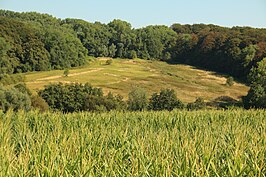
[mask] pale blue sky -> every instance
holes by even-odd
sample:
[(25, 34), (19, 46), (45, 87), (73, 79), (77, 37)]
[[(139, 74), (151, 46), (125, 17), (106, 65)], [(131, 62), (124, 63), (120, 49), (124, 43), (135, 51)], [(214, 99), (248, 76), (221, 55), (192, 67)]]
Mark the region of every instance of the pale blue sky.
[(266, 0), (0, 0), (0, 9), (12, 10), (20, 12), (33, 11), (50, 14), (59, 18), (69, 18), (67, 17), (83, 19), (91, 22), (98, 21), (105, 23), (107, 23), (114, 19), (120, 19), (125, 20), (131, 23), (133, 27), (137, 28), (149, 25), (159, 24), (170, 25), (174, 23), (189, 24), (200, 23), (211, 24), (209, 23), (225, 26), (244, 26), (261, 27), (266, 28)]

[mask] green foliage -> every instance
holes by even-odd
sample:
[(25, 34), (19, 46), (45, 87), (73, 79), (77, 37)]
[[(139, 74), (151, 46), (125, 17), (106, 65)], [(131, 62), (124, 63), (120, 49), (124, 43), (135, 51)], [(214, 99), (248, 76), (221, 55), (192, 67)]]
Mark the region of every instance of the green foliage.
[(257, 67), (253, 67), (250, 72), (248, 76), (248, 79), (250, 83), (257, 83), (263, 85), (265, 88), (266, 86), (266, 56), (265, 58), (261, 60), (261, 61), (257, 63)]
[(126, 102), (123, 101), (123, 97), (122, 96), (118, 94), (119, 95), (114, 95), (110, 92), (103, 98), (104, 102), (104, 107), (105, 107), (107, 111), (116, 110), (120, 111), (125, 110), (127, 105), (126, 106)]
[(136, 43), (136, 48), (138, 52), (138, 56), (141, 58), (154, 59), (163, 59), (167, 60), (171, 58), (170, 53), (173, 48), (175, 45), (177, 37), (177, 34), (171, 29), (165, 26), (150, 26), (136, 30), (137, 39)]
[(242, 52), (243, 58), (244, 58), (243, 63), (244, 67), (245, 67), (249, 66), (250, 62), (251, 62), (253, 61), (256, 54), (256, 52), (257, 46), (253, 45), (248, 45), (250, 46), (245, 47)]
[(142, 111), (146, 109), (148, 105), (148, 99), (146, 90), (143, 90), (145, 89), (139, 87), (135, 87), (134, 89), (133, 87), (133, 90), (129, 92), (128, 97), (128, 103), (127, 101), (128, 106), (128, 110), (133, 111)]
[(150, 99), (149, 105), (149, 109), (157, 111), (163, 110), (167, 110), (170, 111), (176, 108), (180, 108), (179, 109), (184, 107), (183, 103), (179, 100), (177, 99), (176, 94), (174, 90), (166, 89), (165, 90), (161, 90), (159, 94), (158, 93), (154, 93)]
[(31, 102), (29, 95), (21, 92), (16, 89), (12, 88), (6, 88), (0, 85), (0, 109), (6, 112), (10, 109), (17, 111), (21, 109), (25, 110), (26, 111), (30, 110)]
[(137, 52), (133, 50), (132, 50), (130, 51), (129, 52), (128, 58), (130, 59), (134, 59), (137, 58)]
[(10, 48), (10, 46), (8, 42), (6, 42), (6, 40), (4, 38), (0, 37), (0, 74), (4, 74), (11, 73), (13, 72), (12, 63), (10, 63), (10, 61), (7, 56), (7, 53)]
[(203, 98), (200, 97), (196, 99), (195, 102), (191, 103), (188, 104), (187, 107), (188, 110), (198, 110), (206, 108), (206, 103), (205, 103)]
[(16, 84), (21, 82), (25, 82), (26, 78), (25, 79), (25, 75), (21, 74), (11, 74), (13, 75), (7, 74), (0, 74), (0, 83), (4, 85), (9, 85)]
[(119, 95), (114, 96), (111, 92), (106, 96), (103, 95), (102, 89), (98, 88), (94, 88), (90, 85), (88, 83), (84, 85), (75, 83), (76, 84), (68, 84), (64, 85), (61, 83), (57, 84), (52, 84), (45, 87), (45, 89), (40, 91), (39, 94), (48, 104), (50, 108), (64, 112), (90, 111), (102, 111), (119, 110), (123, 110), (127, 107), (124, 101), (123, 102), (123, 97)]
[(205, 104), (211, 107), (213, 107), (219, 109), (228, 109), (234, 107), (243, 107), (242, 103), (240, 102), (242, 101), (238, 101), (231, 97), (227, 96), (222, 96), (218, 97), (211, 101)]
[[(185, 63), (224, 73), (245, 81), (248, 79), (252, 86), (259, 84), (265, 91), (264, 66), (260, 63), (266, 56), (266, 30), (247, 27), (239, 27), (227, 28), (214, 25), (206, 25), (202, 24), (186, 25), (174, 24), (170, 27), (160, 25), (150, 26), (138, 29), (133, 29), (130, 23), (120, 20), (114, 20), (106, 25), (98, 22), (92, 23), (76, 19), (57, 19), (49, 15), (32, 12), (28, 13), (18, 13), (10, 11), (0, 10), (0, 74), (8, 74), (32, 71), (40, 71), (54, 69), (61, 69), (84, 65), (86, 56), (103, 57), (137, 58), (159, 60), (170, 62), (178, 62)], [(5, 85), (12, 84), (12, 79), (1, 76), (1, 82)], [(231, 85), (230, 79), (227, 84)]]
[(254, 84), (256, 83), (252, 84), (247, 96), (246, 95), (243, 99), (244, 107), (247, 108), (266, 108), (266, 91), (265, 86), (259, 85), (261, 84)]
[(37, 95), (33, 95), (32, 97), (31, 95), (31, 105), (33, 109), (36, 109), (42, 112), (45, 112), (49, 110), (49, 106), (45, 100), (41, 97)]
[(63, 74), (64, 74), (65, 77), (68, 77), (69, 73), (69, 69), (67, 69), (69, 68), (65, 69)]
[(31, 90), (30, 92), (29, 87), (28, 89), (25, 83), (19, 83), (17, 84), (13, 87), (22, 93), (26, 94), (30, 96), (32, 95)]
[(84, 109), (85, 105), (85, 99), (87, 95), (99, 96), (103, 96), (102, 90), (97, 88), (93, 88), (91, 85), (87, 84), (84, 85), (76, 83), (74, 84), (68, 84), (64, 85), (61, 83), (57, 84), (52, 84), (45, 86), (44, 90), (39, 91), (39, 95), (47, 102), (50, 108), (58, 110), (65, 112), (71, 112), (80, 111)]
[(108, 56), (111, 57), (115, 57), (115, 55), (117, 50), (115, 45), (113, 44), (112, 43), (110, 47), (109, 45), (109, 50), (108, 48), (109, 52)]
[[(1, 66), (0, 73), (14, 73), (32, 71), (40, 71), (52, 69), (61, 69), (67, 67), (79, 66), (84, 64), (87, 53), (86, 49), (82, 45), (79, 39), (77, 39), (75, 34), (68, 29), (62, 26), (55, 28), (51, 24), (46, 22), (41, 25), (37, 23), (33, 23), (31, 18), (27, 19), (5, 17), (9, 15), (0, 16), (1, 23), (0, 24), (0, 46), (7, 46), (4, 48), (0, 48), (0, 65)], [(14, 15), (19, 16), (19, 13)], [(37, 15), (33, 13), (32, 15)]]
[(119, 111), (125, 110), (126, 106), (126, 104), (123, 100), (123, 97), (119, 95), (114, 96), (110, 91), (107, 96), (103, 96), (87, 95), (86, 99), (85, 100), (85, 105), (84, 110), (88, 111), (97, 112), (101, 112), (115, 110), (121, 110)]
[(106, 65), (111, 65), (113, 61), (111, 60), (113, 59), (109, 59), (107, 60), (106, 61)]
[(266, 108), (266, 58), (265, 58), (259, 62), (257, 67), (253, 67), (248, 77), (250, 84), (251, 82), (250, 91), (249, 89), (248, 95), (243, 98), (243, 101), (245, 108)]
[(232, 78), (231, 76), (227, 78), (226, 83), (227, 86), (233, 86), (234, 82), (233, 76)]

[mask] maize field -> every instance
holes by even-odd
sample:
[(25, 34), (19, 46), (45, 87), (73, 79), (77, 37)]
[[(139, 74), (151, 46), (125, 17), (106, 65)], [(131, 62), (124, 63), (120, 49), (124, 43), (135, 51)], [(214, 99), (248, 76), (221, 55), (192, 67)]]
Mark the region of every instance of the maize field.
[(37, 111), (23, 112), (17, 112), (10, 111), (6, 113), (0, 112), (0, 176), (104, 176), (108, 177), (115, 176), (221, 176), (266, 176), (266, 110), (236, 110), (220, 111), (214, 110), (192, 111), (175, 110), (170, 112), (166, 111), (156, 112), (125, 112), (91, 113), (85, 112), (66, 114), (54, 112), (41, 113)]

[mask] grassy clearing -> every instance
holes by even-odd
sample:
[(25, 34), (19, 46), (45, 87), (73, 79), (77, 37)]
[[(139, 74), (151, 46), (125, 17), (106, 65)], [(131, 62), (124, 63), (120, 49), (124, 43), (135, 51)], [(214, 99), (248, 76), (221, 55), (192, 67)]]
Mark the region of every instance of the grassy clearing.
[(204, 111), (190, 112), (186, 111), (160, 112), (147, 112), (125, 113), (115, 112), (98, 114), (92, 113), (77, 113), (73, 114), (51, 113), (41, 114), (37, 112), (21, 112), (17, 113), (9, 112), (4, 114), (0, 111), (0, 176), (266, 176), (266, 127), (265, 110), (253, 111), (233, 110), (235, 111)]
[(58, 82), (69, 83), (75, 82), (82, 83), (89, 82), (94, 86), (103, 88), (104, 92), (112, 91), (112, 92), (121, 94), (122, 96), (127, 97), (128, 92), (135, 86), (140, 86), (146, 89), (149, 94), (156, 92), (162, 89), (169, 88), (176, 90), (178, 98), (185, 102), (190, 102), (194, 101), (196, 97), (202, 97), (207, 100), (209, 100), (221, 96), (229, 96), (237, 99), (247, 94), (248, 88), (244, 85), (237, 83), (230, 87), (226, 86), (226, 78), (211, 72), (201, 70), (185, 65), (170, 65), (164, 62), (154, 61), (138, 60), (114, 59), (112, 65), (105, 65), (106, 61), (103, 57), (99, 59), (95, 60), (88, 65), (84, 67), (71, 69), (69, 72), (69, 77), (63, 77), (63, 70), (59, 70), (44, 72), (37, 72), (26, 74), (27, 86), (34, 91), (42, 89), (45, 84)]

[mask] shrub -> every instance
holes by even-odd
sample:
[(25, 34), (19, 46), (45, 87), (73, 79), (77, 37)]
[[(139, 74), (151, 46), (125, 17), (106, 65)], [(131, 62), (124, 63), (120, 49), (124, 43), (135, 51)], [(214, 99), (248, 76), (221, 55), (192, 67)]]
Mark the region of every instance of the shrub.
[(0, 109), (1, 109), (5, 112), (9, 110), (9, 109), (13, 109), (15, 111), (22, 109), (26, 111), (30, 110), (31, 101), (29, 95), (25, 93), (23, 93), (14, 88), (9, 89), (5, 88), (2, 86), (0, 86)]
[(166, 110), (170, 111), (176, 108), (183, 108), (184, 106), (184, 105), (181, 101), (177, 99), (175, 91), (171, 89), (164, 89), (166, 90), (161, 90), (159, 94), (155, 93), (154, 93), (150, 99), (149, 105), (149, 109), (155, 110), (157, 111), (162, 110)]
[(102, 96), (103, 94), (102, 90), (98, 88), (94, 88), (89, 84), (88, 83), (84, 85), (82, 84), (74, 83), (76, 84), (68, 84), (64, 85), (61, 83), (57, 84), (52, 84), (45, 86), (45, 89), (40, 91), (39, 94), (48, 104), (50, 108), (58, 110), (65, 112), (72, 112), (79, 111), (84, 109), (85, 99), (87, 95), (89, 95)]
[(105, 106), (107, 111), (114, 110), (125, 110), (126, 108), (126, 104), (123, 100), (123, 97), (122, 96), (118, 94), (119, 95), (113, 95), (110, 91), (104, 99), (104, 106)]
[(195, 102), (191, 103), (188, 104), (187, 107), (188, 110), (196, 110), (203, 109), (207, 106), (206, 105), (203, 98), (200, 97), (196, 99)]
[(37, 109), (41, 111), (42, 112), (48, 111), (49, 110), (49, 106), (45, 100), (41, 97), (37, 95), (35, 95), (31, 97), (31, 105), (33, 109)]
[(226, 109), (234, 107), (242, 107), (241, 102), (238, 101), (231, 97), (227, 96), (222, 96), (218, 97), (211, 101), (205, 104), (208, 106), (213, 107)]
[(106, 65), (111, 65), (113, 61), (111, 60), (113, 59), (109, 59), (107, 60), (106, 61)]
[(128, 110), (135, 111), (141, 111), (146, 109), (148, 104), (148, 100), (146, 91), (144, 89), (137, 87), (135, 88), (130, 92), (129, 91), (128, 98), (128, 103), (127, 101), (128, 106)]
[(45, 86), (45, 89), (40, 91), (39, 94), (48, 104), (50, 108), (58, 110), (65, 112), (88, 111), (104, 111), (117, 110), (121, 110), (125, 109), (126, 105), (124, 101), (122, 96), (118, 95), (114, 96), (111, 92), (106, 96), (103, 95), (102, 89), (98, 88), (93, 88), (91, 85), (87, 84), (84, 85), (75, 83), (76, 84), (68, 84), (64, 85), (61, 83), (57, 84), (53, 84)]
[(85, 97), (84, 110), (87, 111), (92, 111), (101, 112), (106, 111), (106, 109), (104, 105), (104, 101), (101, 97), (93, 95), (87, 95), (86, 99)]
[(137, 54), (136, 51), (132, 50), (130, 52), (129, 50), (128, 57), (130, 59), (132, 59), (137, 58)]
[(69, 68), (65, 69), (63, 74), (64, 74), (65, 77), (68, 77), (69, 73), (69, 69), (67, 69)]
[(94, 111), (99, 112), (103, 111), (120, 110), (124, 110), (126, 106), (125, 102), (123, 101), (123, 97), (120, 95), (118, 95), (114, 96), (110, 91), (107, 96), (103, 96), (87, 95), (86, 99), (85, 100), (85, 105), (84, 110), (89, 111)]
[(234, 82), (233, 76), (232, 78), (231, 76), (227, 78), (226, 83), (227, 86), (233, 86)]

